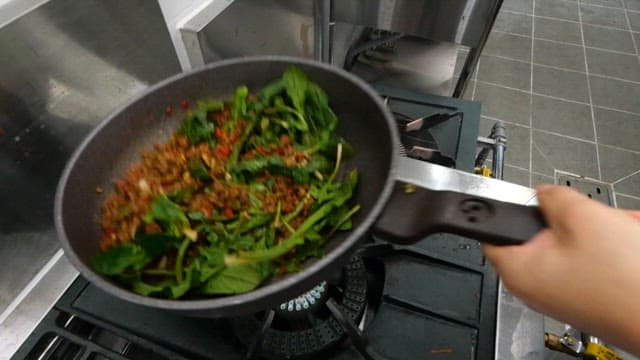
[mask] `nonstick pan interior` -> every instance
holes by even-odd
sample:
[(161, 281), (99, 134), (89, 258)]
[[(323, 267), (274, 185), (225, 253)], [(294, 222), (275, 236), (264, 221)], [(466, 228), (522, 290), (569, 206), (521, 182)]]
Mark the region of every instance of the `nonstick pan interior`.
[[(336, 68), (306, 60), (280, 57), (260, 57), (229, 60), (209, 65), (194, 72), (179, 75), (161, 82), (115, 112), (90, 133), (71, 158), (60, 181), (55, 204), (55, 221), (59, 237), (67, 257), (89, 281), (110, 294), (143, 305), (179, 311), (198, 316), (227, 316), (258, 311), (295, 296), (327, 278), (341, 267), (380, 212), (391, 192), (394, 176), (397, 136), (392, 116), (373, 90), (361, 80)], [(140, 151), (154, 143), (165, 140), (182, 119), (183, 112), (178, 105), (185, 100), (192, 104), (201, 99), (229, 99), (237, 85), (245, 84), (254, 92), (272, 80), (281, 76), (284, 70), (292, 64), (296, 65), (327, 92), (332, 107), (340, 119), (339, 133), (353, 145), (356, 154), (345, 162), (344, 172), (357, 168), (360, 174), (359, 184), (352, 201), (361, 205), (361, 209), (353, 219), (353, 230), (334, 235), (327, 245), (327, 253), (322, 259), (309, 261), (304, 271), (277, 278), (246, 294), (203, 299), (167, 300), (140, 296), (93, 272), (90, 267), (90, 260), (98, 251), (101, 232), (98, 224), (100, 205), (112, 190), (112, 183), (132, 161), (136, 161)], [(97, 188), (105, 189), (103, 193), (96, 192)]]

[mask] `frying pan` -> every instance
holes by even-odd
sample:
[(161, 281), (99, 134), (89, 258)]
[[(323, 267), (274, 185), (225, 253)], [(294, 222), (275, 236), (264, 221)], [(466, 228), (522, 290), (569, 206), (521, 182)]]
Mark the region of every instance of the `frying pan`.
[[(55, 199), (55, 226), (66, 256), (85, 278), (109, 294), (140, 305), (176, 311), (195, 316), (230, 316), (260, 311), (300, 294), (340, 269), (389, 203), (387, 209), (376, 225), (375, 231), (392, 241), (407, 243), (418, 240), (428, 232), (449, 231), (496, 244), (516, 244), (524, 242), (545, 225), (537, 209), (457, 193), (425, 190), (408, 191), (395, 181), (398, 157), (398, 135), (393, 117), (372, 88), (356, 77), (335, 67), (302, 59), (282, 57), (256, 57), (221, 61), (189, 73), (180, 74), (159, 83), (111, 114), (90, 133), (71, 157), (61, 177)], [(281, 75), (289, 65), (296, 65), (325, 90), (340, 121), (338, 132), (352, 144), (356, 154), (344, 163), (343, 170), (359, 169), (360, 179), (352, 201), (361, 205), (361, 210), (353, 216), (353, 230), (335, 234), (326, 244), (326, 255), (320, 259), (308, 260), (303, 271), (274, 278), (251, 292), (223, 297), (170, 300), (141, 296), (94, 272), (90, 266), (91, 258), (98, 252), (101, 233), (98, 220), (105, 194), (96, 193), (96, 188), (111, 189), (113, 179), (119, 177), (128, 165), (137, 159), (140, 150), (168, 137), (182, 119), (183, 112), (178, 105), (185, 100), (195, 104), (195, 100), (230, 98), (236, 86), (245, 84), (254, 92)], [(418, 217), (413, 204), (430, 210)]]

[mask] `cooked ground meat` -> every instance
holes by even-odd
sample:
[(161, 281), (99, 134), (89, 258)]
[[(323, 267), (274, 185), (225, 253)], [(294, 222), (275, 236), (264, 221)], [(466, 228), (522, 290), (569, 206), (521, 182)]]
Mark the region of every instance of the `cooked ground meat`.
[[(104, 233), (101, 243), (101, 249), (106, 250), (113, 246), (129, 242), (140, 232), (148, 234), (158, 233), (163, 230), (158, 223), (144, 223), (143, 217), (149, 210), (154, 197), (160, 195), (172, 196), (183, 191), (189, 192), (188, 199), (180, 204), (185, 212), (200, 212), (207, 217), (218, 215), (230, 218), (252, 207), (248, 185), (232, 181), (225, 172), (227, 162), (233, 150), (233, 146), (241, 136), (246, 126), (245, 121), (238, 121), (233, 129), (224, 130), (224, 125), (230, 114), (226, 111), (213, 114), (213, 119), (216, 124), (215, 132), (216, 140), (215, 146), (206, 142), (192, 145), (186, 136), (175, 134), (166, 142), (157, 144), (141, 153), (141, 161), (130, 166), (122, 178), (115, 181), (114, 192), (107, 198), (102, 207), (101, 225)], [(262, 204), (261, 209), (266, 212), (275, 213), (280, 202), (282, 215), (293, 212), (302, 200), (305, 208), (288, 224), (295, 229), (304, 219), (312, 200), (307, 196), (308, 184), (296, 184), (290, 178), (283, 176), (274, 176), (266, 173), (258, 180), (265, 183), (271, 181), (270, 191), (256, 192), (251, 196)], [(241, 159), (250, 159), (256, 156), (280, 156), (287, 166), (303, 165), (307, 160), (307, 156), (302, 152), (295, 150), (287, 135), (281, 135), (279, 144), (257, 146), (241, 155)], [(193, 160), (204, 164), (212, 181), (204, 182), (193, 176), (188, 167)]]

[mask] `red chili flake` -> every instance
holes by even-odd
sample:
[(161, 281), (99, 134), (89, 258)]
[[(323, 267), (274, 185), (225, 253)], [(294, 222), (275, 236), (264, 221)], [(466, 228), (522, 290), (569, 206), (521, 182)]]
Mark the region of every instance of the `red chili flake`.
[(185, 110), (189, 108), (189, 102), (187, 100), (183, 100), (182, 102), (181, 100), (180, 107)]
[(232, 151), (230, 146), (226, 145), (218, 145), (215, 150), (215, 152), (218, 158), (225, 159), (229, 157)]
[(220, 140), (224, 135), (224, 131), (221, 128), (217, 127), (216, 129), (215, 127), (215, 135), (216, 139)]
[(173, 108), (170, 106), (168, 106), (165, 110), (166, 115), (171, 115), (173, 112)]
[(239, 139), (239, 135), (235, 133), (231, 134), (230, 138), (230, 142), (234, 143)]
[(213, 211), (213, 209), (211, 205), (205, 205), (202, 210), (204, 214), (206, 217), (210, 217), (212, 215)]
[(277, 270), (277, 275), (284, 275), (288, 273), (288, 272), (285, 266), (280, 266)]
[(229, 218), (233, 217), (234, 213), (232, 209), (229, 207), (227, 207), (223, 210), (222, 215), (224, 216), (228, 218)]

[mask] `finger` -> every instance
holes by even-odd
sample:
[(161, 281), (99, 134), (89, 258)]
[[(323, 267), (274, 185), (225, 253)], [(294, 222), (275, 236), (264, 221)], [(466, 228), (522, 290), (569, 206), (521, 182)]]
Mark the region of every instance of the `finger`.
[(577, 220), (575, 214), (578, 212), (586, 211), (590, 208), (604, 206), (592, 200), (572, 189), (567, 187), (561, 186), (544, 185), (537, 188), (537, 195), (539, 203), (539, 207), (543, 214), (550, 228), (560, 232), (559, 235), (567, 235), (571, 230)]
[(627, 213), (637, 220), (639, 220), (640, 222), (640, 211), (634, 210), (628, 210)]
[(551, 229), (547, 228), (539, 232), (528, 241), (526, 243), (519, 245), (505, 246), (493, 245), (486, 243), (481, 243), (481, 248), (485, 255), (497, 268), (501, 268), (513, 262), (520, 263), (525, 259), (531, 256), (535, 256), (540, 251), (545, 251), (544, 249), (551, 245), (550, 242), (554, 239)]

